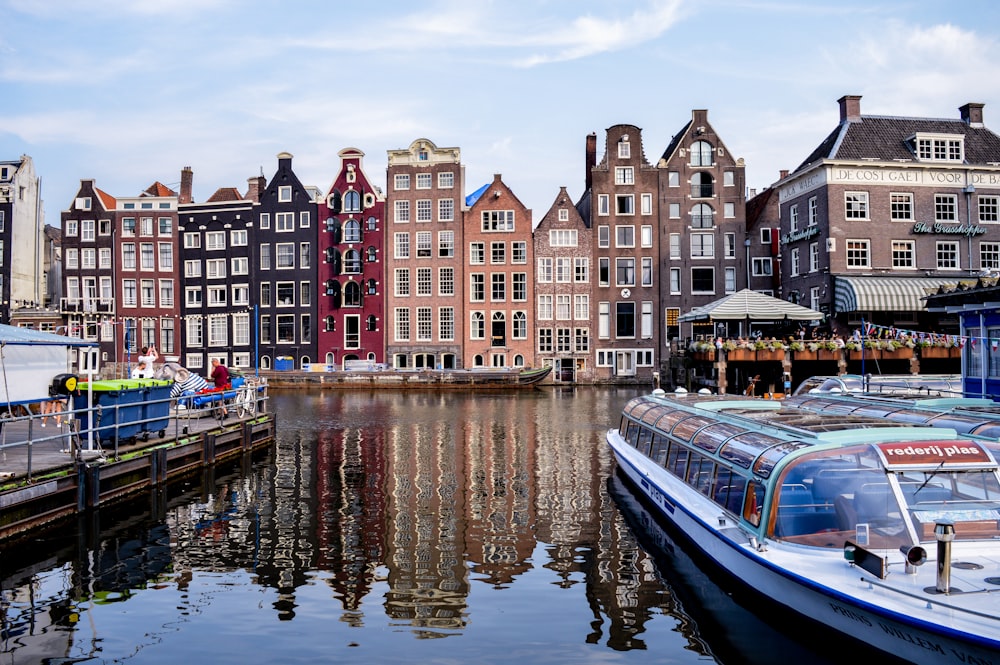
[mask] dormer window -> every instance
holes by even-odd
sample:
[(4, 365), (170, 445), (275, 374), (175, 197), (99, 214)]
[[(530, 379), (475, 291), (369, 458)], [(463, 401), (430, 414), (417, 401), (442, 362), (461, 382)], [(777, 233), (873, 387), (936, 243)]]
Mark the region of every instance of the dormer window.
[(939, 135), (917, 134), (910, 139), (917, 158), (921, 161), (952, 162), (960, 163), (964, 162), (964, 135)]
[(628, 135), (624, 135), (618, 143), (618, 157), (621, 159), (631, 159), (631, 153), (629, 139)]

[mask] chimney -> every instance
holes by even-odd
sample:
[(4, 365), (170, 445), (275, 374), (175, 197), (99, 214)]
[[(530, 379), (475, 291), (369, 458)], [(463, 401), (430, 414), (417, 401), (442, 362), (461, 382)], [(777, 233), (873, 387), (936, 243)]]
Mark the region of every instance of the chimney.
[(585, 191), (589, 191), (592, 186), (592, 170), (596, 165), (596, 158), (597, 140), (596, 133), (592, 133), (586, 136), (585, 159)]
[(783, 180), (784, 179), (788, 176), (789, 172), (787, 169), (781, 169), (783, 170), (779, 170), (779, 180)]
[(973, 103), (969, 102), (959, 108), (961, 119), (967, 124), (973, 127), (983, 127), (983, 113), (984, 103)]
[(248, 178), (248, 190), (245, 199), (258, 203), (260, 202), (260, 197), (266, 188), (266, 178), (262, 175), (261, 175)]
[(847, 122), (861, 121), (861, 116), (860, 103), (861, 95), (845, 95), (838, 100), (840, 107), (840, 123)]
[(178, 199), (178, 204), (188, 204), (193, 202), (192, 196), (193, 172), (190, 166), (184, 166), (181, 172), (181, 178), (180, 191)]

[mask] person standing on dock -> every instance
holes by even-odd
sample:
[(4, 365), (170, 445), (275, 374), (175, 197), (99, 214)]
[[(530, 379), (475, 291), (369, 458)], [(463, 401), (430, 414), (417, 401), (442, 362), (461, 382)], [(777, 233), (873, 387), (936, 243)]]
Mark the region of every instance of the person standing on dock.
[[(209, 378), (213, 381), (214, 385), (217, 390), (223, 390), (229, 387), (230, 379), (228, 370), (225, 365), (221, 363), (220, 359), (214, 358), (210, 361), (213, 368)], [(222, 404), (222, 411), (223, 419), (229, 415), (223, 399)]]

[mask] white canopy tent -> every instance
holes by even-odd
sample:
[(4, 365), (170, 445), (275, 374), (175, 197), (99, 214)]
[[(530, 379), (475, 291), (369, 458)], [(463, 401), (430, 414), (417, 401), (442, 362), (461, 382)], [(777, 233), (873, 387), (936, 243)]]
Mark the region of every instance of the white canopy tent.
[(8, 410), (11, 405), (30, 403), (48, 399), (48, 390), (54, 377), (71, 371), (77, 347), (97, 347), (98, 343), (55, 334), (0, 324), (0, 400)]
[(822, 321), (826, 316), (821, 312), (745, 288), (702, 307), (695, 308), (679, 317), (679, 322), (709, 321), (707, 322), (728, 321), (746, 322), (748, 327), (746, 334), (749, 334), (749, 323), (756, 321)]

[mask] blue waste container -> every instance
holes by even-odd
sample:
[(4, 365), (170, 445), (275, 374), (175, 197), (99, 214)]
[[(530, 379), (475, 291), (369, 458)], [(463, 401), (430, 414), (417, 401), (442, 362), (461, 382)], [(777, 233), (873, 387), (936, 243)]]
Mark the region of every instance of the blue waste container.
[(275, 358), (274, 367), (275, 371), (289, 371), (293, 369), (294, 365), (294, 358), (290, 356), (280, 356)]
[(137, 380), (139, 384), (138, 388), (143, 391), (142, 412), (140, 430), (145, 440), (151, 432), (157, 432), (160, 438), (164, 437), (169, 424), (170, 410), (170, 395), (172, 387), (172, 381), (147, 380)]
[[(143, 414), (143, 401), (145, 390), (141, 387), (134, 385), (135, 381), (130, 380), (122, 381), (110, 380), (106, 381), (82, 382), (78, 384), (79, 392), (74, 395), (74, 408), (80, 421), (79, 430), (83, 435), (89, 428), (94, 428), (94, 435), (99, 441), (112, 440), (116, 437), (120, 440), (134, 439), (140, 431)], [(88, 385), (93, 394), (93, 404), (95, 408), (92, 420), (91, 413), (86, 410), (88, 405)]]

